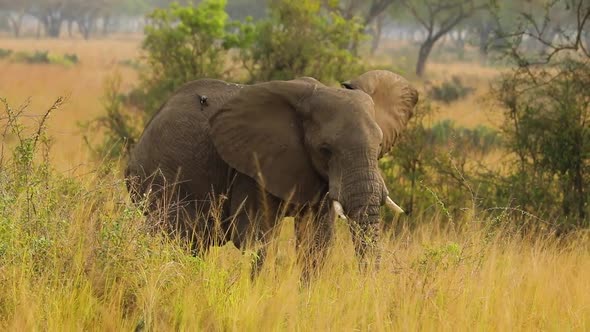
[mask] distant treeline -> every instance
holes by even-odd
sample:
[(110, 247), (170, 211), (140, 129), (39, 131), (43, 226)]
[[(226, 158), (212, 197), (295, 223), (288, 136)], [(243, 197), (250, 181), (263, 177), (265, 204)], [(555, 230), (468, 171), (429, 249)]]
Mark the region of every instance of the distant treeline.
[[(550, 45), (531, 37), (540, 33), (545, 41), (554, 42), (567, 41), (563, 33), (575, 31), (576, 27), (569, 26), (577, 19), (573, 10), (579, 1), (567, 0), (564, 5), (552, 5), (549, 20), (543, 21), (548, 7), (542, 1), (478, 0), (353, 0), (315, 1), (302, 0), (302, 4), (316, 7), (326, 14), (333, 13), (347, 21), (354, 20), (362, 31), (371, 37), (364, 40), (349, 40), (348, 49), (355, 49), (363, 42), (373, 54), (381, 45), (384, 38), (405, 41), (419, 49), (411, 54), (415, 60), (415, 72), (419, 77), (424, 74), (427, 61), (433, 50), (442, 40), (453, 51), (462, 54), (466, 47), (477, 48), (482, 59), (486, 59), (490, 53), (511, 46), (505, 38), (512, 37), (515, 31), (522, 32), (520, 45), (529, 51), (542, 53), (551, 51)], [(17, 37), (24, 35), (40, 37), (52, 37), (81, 35), (85, 38), (107, 35), (116, 32), (141, 32), (150, 24), (148, 14), (158, 8), (167, 8), (174, 2), (184, 5), (197, 6), (204, 1), (131, 0), (0, 0), (0, 29)], [(270, 16), (273, 6), (278, 6), (284, 0), (224, 0), (219, 2), (231, 20), (244, 22), (250, 17), (257, 20)], [(587, 48), (590, 44), (590, 33), (580, 35)], [(540, 24), (529, 24), (536, 20)]]

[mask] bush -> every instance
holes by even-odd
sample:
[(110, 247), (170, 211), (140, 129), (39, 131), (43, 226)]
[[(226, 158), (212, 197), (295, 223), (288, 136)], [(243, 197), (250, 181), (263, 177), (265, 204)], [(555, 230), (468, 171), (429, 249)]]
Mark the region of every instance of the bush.
[[(386, 184), (392, 192), (392, 197), (404, 197), (405, 201), (400, 202), (409, 215), (417, 211), (428, 214), (436, 214), (441, 213), (451, 220), (458, 218), (458, 214), (462, 213), (466, 207), (472, 209), (474, 205), (486, 206), (496, 204), (498, 200), (490, 201), (486, 196), (492, 195), (496, 187), (490, 187), (485, 181), (488, 177), (479, 174), (477, 170), (481, 165), (475, 161), (504, 146), (498, 131), (482, 126), (472, 129), (457, 126), (452, 120), (443, 120), (428, 127), (428, 120), (434, 111), (428, 101), (422, 101), (417, 106), (413, 117), (391, 153), (380, 161)], [(472, 187), (479, 187), (479, 193), (475, 193)]]
[(508, 148), (516, 157), (513, 166), (514, 172), (510, 175), (509, 188), (517, 204), (529, 211), (542, 211), (554, 217), (564, 224), (590, 226), (588, 219), (590, 194), (587, 189), (590, 182), (590, 132), (588, 128), (588, 120), (590, 116), (590, 61), (565, 59), (534, 72), (530, 71), (524, 76), (518, 71), (502, 76), (495, 88), (495, 96), (505, 110), (505, 122), (503, 129)]
[(463, 153), (472, 153), (481, 155), (486, 154), (500, 147), (502, 143), (499, 132), (486, 126), (480, 125), (473, 129), (462, 127), (457, 127), (452, 120), (447, 119), (436, 123), (425, 132), (428, 137), (431, 144), (438, 146), (446, 146), (450, 148), (453, 145), (461, 147)]
[(0, 59), (6, 58), (12, 55), (13, 51), (12, 50), (0, 48)]
[(145, 29), (145, 37), (142, 47), (146, 54), (147, 71), (141, 78), (141, 84), (139, 91), (142, 95), (140, 107), (149, 115), (153, 114), (177, 87), (189, 81), (201, 78), (225, 78), (224, 69), (225, 57), (227, 52), (224, 41), (228, 16), (224, 10), (226, 4), (226, 0), (204, 0), (195, 7), (190, 6), (184, 7), (174, 2), (168, 9), (157, 9), (148, 16), (150, 22)]
[(63, 55), (53, 54), (49, 53), (49, 51), (34, 51), (36, 52), (18, 51), (12, 56), (12, 60), (16, 62), (21, 62), (29, 64), (57, 64), (67, 66), (76, 65), (79, 61), (77, 54), (67, 54)]
[[(78, 124), (84, 134), (84, 140), (87, 146), (92, 152), (95, 158), (101, 160), (117, 159), (128, 154), (129, 150), (140, 136), (140, 129), (143, 125), (142, 114), (136, 112), (132, 113), (125, 107), (124, 102), (128, 97), (121, 93), (121, 79), (120, 75), (116, 74), (106, 81), (102, 101), (106, 114), (87, 122)], [(97, 131), (103, 133), (101, 142), (97, 142), (93, 139)]]
[(17, 51), (12, 58), (14, 62), (22, 62), (30, 64), (46, 64), (50, 63), (49, 56), (49, 51), (37, 51), (33, 52), (21, 51)]
[(139, 70), (145, 67), (139, 60), (135, 59), (125, 59), (119, 61), (119, 65), (131, 68), (137, 70)]
[(79, 59), (78, 59), (77, 55), (73, 54), (57, 55), (53, 54), (49, 54), (48, 57), (49, 63), (54, 64), (58, 64), (66, 66), (70, 66), (78, 63)]
[(449, 80), (445, 81), (441, 84), (432, 86), (428, 93), (430, 97), (434, 100), (443, 102), (447, 104), (464, 98), (473, 92), (474, 90), (473, 88), (465, 86), (461, 80), (458, 76), (454, 76)]
[(271, 1), (269, 18), (255, 23), (249, 22), (240, 24), (232, 45), (239, 47), (238, 58), (248, 72), (251, 81), (266, 81), (278, 79), (284, 80), (304, 76), (311, 76), (323, 82), (337, 82), (357, 74), (361, 69), (361, 60), (349, 48), (365, 37), (360, 21), (355, 18), (347, 19), (334, 10), (321, 8), (321, 2), (316, 0), (297, 1), (293, 0)]

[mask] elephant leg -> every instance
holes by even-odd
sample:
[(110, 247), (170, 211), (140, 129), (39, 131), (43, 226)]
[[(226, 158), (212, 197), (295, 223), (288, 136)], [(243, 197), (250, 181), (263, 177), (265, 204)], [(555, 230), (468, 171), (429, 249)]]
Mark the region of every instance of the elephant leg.
[(324, 264), (333, 235), (334, 230), (334, 216), (328, 204), (321, 204), (320, 206), (309, 210), (309, 213), (295, 217), (295, 223), (296, 243), (299, 263), (302, 267), (302, 279), (303, 283), (307, 283), (318, 274)]
[(278, 221), (278, 215), (281, 204), (281, 200), (261, 190), (258, 184), (252, 179), (242, 174), (238, 174), (235, 179), (231, 189), (231, 214), (234, 216), (225, 228), (229, 239), (233, 241), (235, 246), (243, 251), (249, 247), (253, 247), (258, 245), (256, 256), (252, 263), (252, 276), (254, 277), (259, 273), (265, 258), (268, 244), (273, 235), (275, 227)]
[(152, 203), (156, 206), (155, 210), (159, 211), (157, 217), (172, 238), (178, 238), (182, 243), (187, 245), (189, 250), (196, 256), (201, 256), (206, 252), (208, 245), (208, 235), (202, 216), (197, 216), (197, 208), (195, 202), (186, 191), (179, 187), (170, 187), (163, 193)]
[[(211, 243), (211, 231), (209, 226), (208, 215), (201, 212), (210, 210), (210, 204), (207, 202), (202, 202), (197, 207), (197, 203), (187, 188), (173, 181), (167, 181), (162, 175), (153, 175), (146, 180), (143, 184), (142, 192), (147, 194), (141, 196), (145, 201), (145, 210), (149, 223), (154, 231), (164, 230), (172, 238), (178, 239), (196, 256), (203, 256)], [(135, 197), (141, 197), (137, 193)]]

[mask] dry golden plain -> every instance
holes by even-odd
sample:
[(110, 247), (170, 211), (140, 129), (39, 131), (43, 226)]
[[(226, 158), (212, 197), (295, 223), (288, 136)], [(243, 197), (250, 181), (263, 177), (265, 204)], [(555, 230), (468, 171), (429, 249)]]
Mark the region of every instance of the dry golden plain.
[(106, 80), (117, 72), (121, 75), (123, 88), (128, 88), (138, 80), (136, 71), (118, 63), (123, 60), (136, 58), (139, 53), (140, 37), (131, 38), (102, 40), (64, 39), (55, 40), (45, 39), (0, 39), (0, 48), (16, 51), (47, 51), (60, 54), (73, 53), (78, 55), (81, 63), (69, 67), (53, 64), (24, 64), (0, 60), (0, 96), (6, 98), (12, 107), (16, 107), (30, 99), (29, 115), (43, 114), (59, 96), (66, 97), (67, 101), (62, 108), (52, 113), (49, 123), (49, 133), (53, 140), (53, 163), (61, 170), (74, 169), (88, 160), (88, 151), (84, 145), (78, 123), (95, 118), (104, 112), (101, 100)]

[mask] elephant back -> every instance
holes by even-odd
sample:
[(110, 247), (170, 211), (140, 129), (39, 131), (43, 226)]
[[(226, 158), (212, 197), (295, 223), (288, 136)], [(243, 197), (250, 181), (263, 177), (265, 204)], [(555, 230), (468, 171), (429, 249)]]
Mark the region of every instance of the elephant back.
[(141, 195), (158, 188), (174, 186), (175, 190), (181, 190), (183, 197), (196, 200), (206, 199), (212, 190), (223, 190), (226, 185), (223, 181), (227, 172), (227, 165), (219, 158), (210, 138), (209, 117), (220, 107), (240, 90), (243, 86), (214, 79), (202, 79), (187, 83), (177, 90), (152, 118), (131, 153), (126, 174), (134, 179), (134, 186)]

